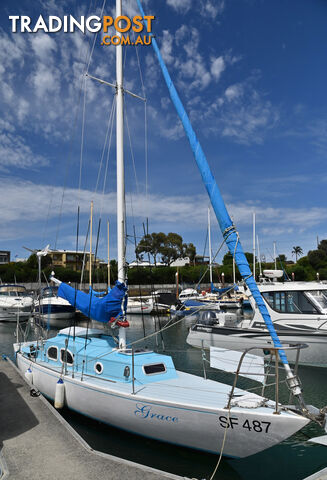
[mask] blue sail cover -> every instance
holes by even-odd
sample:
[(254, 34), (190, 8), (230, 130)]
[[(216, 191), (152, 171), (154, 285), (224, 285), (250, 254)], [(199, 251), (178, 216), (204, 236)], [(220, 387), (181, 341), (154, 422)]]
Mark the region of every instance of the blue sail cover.
[(211, 292), (216, 293), (223, 294), (229, 291), (235, 290), (235, 291), (239, 290), (239, 289), (237, 285), (233, 285), (233, 289), (230, 287), (220, 288), (216, 288), (212, 282), (211, 284), (211, 288), (210, 286)]
[(84, 314), (94, 320), (101, 322), (108, 322), (112, 317), (116, 317), (122, 313), (121, 307), (123, 299), (127, 290), (125, 284), (117, 281), (116, 284), (106, 296), (99, 298), (92, 294), (88, 294), (74, 288), (64, 283), (61, 283), (58, 290), (58, 296), (67, 300), (70, 304), (74, 306)]
[[(278, 337), (263, 299), (254, 279), (247, 260), (245, 256), (235, 227), (229, 215), (222, 197), (216, 182), (206, 159), (205, 155), (193, 129), (191, 123), (180, 99), (163, 60), (158, 46), (154, 37), (152, 37), (152, 44), (158, 59), (170, 96), (182, 123), (187, 136), (204, 183), (221, 230), (230, 252), (235, 257), (235, 261), (242, 276), (252, 294), (265, 322), (275, 346), (279, 348), (282, 346)], [(288, 363), (284, 350), (280, 349), (279, 355), (284, 365)], [(138, 6), (142, 16), (145, 16), (140, 0), (137, 0)]]

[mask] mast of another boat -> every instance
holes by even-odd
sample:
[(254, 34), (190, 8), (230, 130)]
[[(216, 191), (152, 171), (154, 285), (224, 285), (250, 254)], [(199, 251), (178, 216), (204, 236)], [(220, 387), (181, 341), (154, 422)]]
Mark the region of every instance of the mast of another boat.
[(208, 207), (208, 237), (209, 255), (209, 267), (210, 281), (210, 285), (212, 291), (213, 280), (212, 273), (212, 259), (211, 240), (211, 231), (210, 212), (210, 207)]
[(258, 234), (256, 238), (257, 240), (258, 252), (258, 256), (259, 272), (259, 278), (263, 277), (262, 276), (262, 269), (261, 265), (260, 248), (259, 239)]
[(89, 287), (91, 290), (92, 284), (92, 238), (93, 220), (93, 201), (91, 201), (90, 220), (90, 245), (89, 264)]
[(253, 274), (254, 280), (256, 277), (256, 249), (255, 232), (256, 228), (255, 221), (255, 212), (253, 212)]
[(274, 266), (275, 270), (277, 270), (277, 266), (276, 253), (276, 243), (274, 240), (273, 244), (273, 248), (274, 262)]
[(107, 267), (107, 289), (109, 293), (110, 285), (110, 252), (109, 247), (110, 249), (109, 236), (109, 219), (107, 222), (107, 256), (108, 260)]
[[(124, 163), (124, 152), (123, 148), (124, 136), (124, 123), (123, 110), (124, 106), (123, 89), (123, 58), (122, 45), (119, 43), (116, 47), (116, 145), (117, 167), (117, 240), (118, 272), (118, 281), (125, 284), (125, 196)], [(119, 327), (119, 346), (124, 349), (126, 345), (126, 332), (123, 327)], [(116, 0), (116, 18), (121, 17), (122, 13), (122, 0)], [(116, 35), (121, 38), (122, 33), (116, 30)]]

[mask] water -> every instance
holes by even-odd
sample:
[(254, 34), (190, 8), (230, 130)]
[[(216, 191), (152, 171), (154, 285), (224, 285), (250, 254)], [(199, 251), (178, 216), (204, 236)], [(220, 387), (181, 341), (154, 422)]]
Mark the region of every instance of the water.
[[(184, 476), (202, 479), (210, 477), (215, 467), (218, 457), (208, 454), (159, 442), (121, 431), (71, 412), (65, 409), (62, 414), (87, 442), (92, 448), (139, 463)], [(215, 478), (234, 480), (242, 479), (261, 480), (299, 480), (327, 466), (327, 447), (308, 443), (307, 439), (325, 433), (316, 425), (311, 423), (307, 427), (279, 445), (248, 458), (237, 460), (223, 458)], [(191, 319), (187, 319), (164, 332), (162, 336), (148, 338), (142, 345), (162, 350), (162, 338), (165, 346), (165, 353), (173, 355), (176, 368), (199, 375), (203, 375), (201, 352), (187, 345), (185, 340)], [(326, 370), (321, 368), (299, 367), (299, 374), (303, 385), (306, 402), (320, 408), (327, 404), (327, 393)], [(163, 326), (169, 321), (168, 317), (162, 317), (158, 320), (151, 316), (144, 316), (144, 324), (141, 316), (129, 316), (130, 326), (127, 332), (127, 342), (143, 337), (144, 331), (149, 336), (158, 325), (158, 321)], [(13, 356), (12, 344), (15, 340), (15, 324), (0, 323), (0, 353)], [(208, 368), (207, 372), (208, 378), (219, 380), (231, 384), (233, 377), (228, 374), (219, 373)], [(243, 379), (237, 384), (242, 388), (256, 385), (249, 380)], [(36, 333), (31, 326), (30, 336)], [(57, 330), (51, 330), (50, 335), (54, 336)], [(285, 394), (282, 401), (287, 401)]]

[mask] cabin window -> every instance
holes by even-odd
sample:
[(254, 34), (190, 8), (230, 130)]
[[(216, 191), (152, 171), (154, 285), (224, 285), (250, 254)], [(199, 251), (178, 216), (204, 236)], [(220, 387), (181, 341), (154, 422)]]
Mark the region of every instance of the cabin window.
[(72, 365), (73, 363), (73, 356), (71, 352), (70, 351), (63, 348), (62, 348), (60, 352), (60, 358), (62, 363), (67, 363), (68, 365)]
[(99, 362), (97, 362), (94, 367), (96, 373), (98, 374), (102, 374), (103, 370), (103, 364)]
[(301, 291), (294, 291), (280, 292), (274, 291), (276, 292), (264, 292), (263, 296), (271, 308), (276, 311), (281, 313), (308, 314), (314, 314), (318, 313), (316, 308), (314, 306), (309, 300)]
[(56, 361), (58, 360), (58, 347), (54, 346), (50, 346), (47, 351), (47, 355), (48, 359)]
[(166, 372), (166, 368), (164, 364), (162, 363), (159, 363), (157, 364), (144, 365), (143, 367), (144, 373), (147, 375), (159, 374), (160, 373)]

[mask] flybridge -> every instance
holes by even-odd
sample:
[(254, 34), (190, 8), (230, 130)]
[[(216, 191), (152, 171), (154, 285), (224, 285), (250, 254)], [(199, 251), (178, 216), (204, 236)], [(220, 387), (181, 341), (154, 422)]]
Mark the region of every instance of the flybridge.
[(49, 16), (46, 20), (41, 14), (34, 24), (30, 16), (20, 16), (12, 15), (8, 17), (12, 26), (12, 32), (15, 33), (18, 31), (23, 32), (34, 33), (41, 31), (48, 33), (55, 33), (61, 31), (68, 33), (73, 33), (77, 31), (94, 33), (98, 32), (103, 28), (104, 33), (107, 33), (109, 27), (114, 27), (117, 32), (124, 33), (133, 30), (134, 32), (139, 33), (146, 29), (147, 33), (151, 32), (153, 18), (155, 17), (150, 15), (144, 16), (135, 16), (131, 18), (123, 15), (116, 18), (109, 16), (105, 16), (101, 17), (94, 15), (88, 17), (82, 16), (77, 19), (70, 15), (66, 15), (61, 18), (57, 16)]

